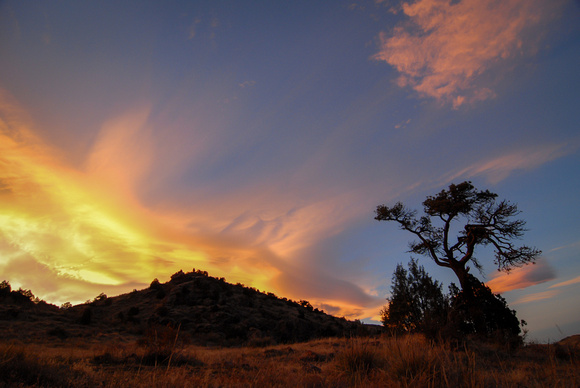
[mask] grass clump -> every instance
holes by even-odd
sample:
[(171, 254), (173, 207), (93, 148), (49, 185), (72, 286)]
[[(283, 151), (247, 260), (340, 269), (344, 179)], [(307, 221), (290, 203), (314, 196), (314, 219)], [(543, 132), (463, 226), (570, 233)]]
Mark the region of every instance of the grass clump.
[(382, 366), (384, 364), (384, 360), (376, 347), (370, 345), (368, 341), (354, 339), (349, 341), (342, 351), (336, 355), (336, 362), (338, 370), (350, 376), (367, 375), (377, 368)]

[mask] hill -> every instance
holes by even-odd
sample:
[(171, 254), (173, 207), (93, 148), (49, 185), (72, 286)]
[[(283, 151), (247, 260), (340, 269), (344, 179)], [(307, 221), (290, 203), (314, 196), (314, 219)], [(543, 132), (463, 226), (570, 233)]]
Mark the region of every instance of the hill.
[(580, 335), (573, 335), (567, 337), (563, 339), (558, 342), (559, 345), (568, 347), (573, 348), (579, 348), (580, 350)]
[(90, 302), (66, 308), (59, 308), (34, 298), (31, 292), (12, 291), (0, 293), (0, 336), (6, 339), (17, 339), (24, 342), (41, 341), (47, 338), (63, 341), (74, 338), (101, 340), (107, 338), (128, 340), (145, 336), (149, 332), (169, 329), (179, 332), (179, 337), (197, 345), (229, 346), (250, 345), (257, 346), (304, 341), (316, 338), (349, 336), (379, 329), (332, 316), (312, 307), (307, 301), (296, 302), (238, 284), (229, 284), (222, 278), (210, 277), (207, 272), (198, 270), (190, 273), (176, 272), (167, 283), (161, 283), (155, 279), (149, 288), (113, 297), (102, 294)]

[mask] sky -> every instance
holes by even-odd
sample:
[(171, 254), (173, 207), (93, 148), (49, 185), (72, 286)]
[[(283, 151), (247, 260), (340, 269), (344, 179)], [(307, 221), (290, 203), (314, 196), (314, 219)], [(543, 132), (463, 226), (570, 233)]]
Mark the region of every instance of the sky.
[[(423, 199), (465, 179), (518, 205), (528, 230), (518, 244), (536, 247), (543, 252), (537, 263), (502, 274), (493, 266), (493, 251), (477, 250), (484, 271), (473, 273), (502, 295), (528, 324), (528, 339), (545, 342), (580, 333), (580, 222), (580, 120), (580, 1), (548, 0), (282, 1), (0, 1), (0, 277), (52, 303), (81, 303), (103, 292), (111, 296), (147, 287), (155, 277), (165, 283), (174, 272), (196, 269), (296, 300), (304, 299), (334, 315), (376, 323), (389, 295), (395, 265), (410, 261), (408, 243), (413, 239), (394, 224), (374, 221), (375, 206), (400, 201), (421, 211)], [(446, 287), (455, 280), (451, 272), (422, 256), (420, 264)]]

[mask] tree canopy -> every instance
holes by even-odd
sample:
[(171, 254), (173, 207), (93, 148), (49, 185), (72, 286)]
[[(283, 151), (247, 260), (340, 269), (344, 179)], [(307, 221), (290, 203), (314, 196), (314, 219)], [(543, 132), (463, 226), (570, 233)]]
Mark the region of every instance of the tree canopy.
[(408, 231), (418, 239), (410, 243), (410, 252), (430, 257), (437, 265), (448, 268), (454, 271), (464, 291), (470, 291), (471, 287), (468, 276), (470, 268), (467, 264), (471, 263), (478, 269), (482, 268), (475, 254), (475, 248), (479, 245), (484, 246), (491, 245), (495, 252), (494, 262), (499, 270), (508, 271), (512, 268), (535, 262), (541, 251), (527, 246), (516, 246), (513, 241), (522, 237), (525, 230), (525, 220), (513, 219), (520, 214), (516, 205), (505, 200), (497, 201), (498, 195), (487, 190), (483, 191), (478, 190), (468, 181), (457, 184), (451, 184), (447, 190), (443, 190), (435, 196), (428, 196), (423, 203), (425, 216), (417, 217), (417, 210), (411, 210), (400, 202), (391, 207), (383, 205), (377, 206), (375, 219), (379, 221), (393, 221), (399, 224), (400, 229)]

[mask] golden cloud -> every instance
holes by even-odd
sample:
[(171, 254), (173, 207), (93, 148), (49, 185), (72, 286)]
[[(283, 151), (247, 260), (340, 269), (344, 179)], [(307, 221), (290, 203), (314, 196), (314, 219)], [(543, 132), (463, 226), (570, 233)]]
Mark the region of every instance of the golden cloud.
[(397, 83), (400, 87), (410, 86), (422, 97), (432, 97), (452, 105), (456, 108), (463, 104), (492, 98), (495, 94), (488, 87), (476, 85), (476, 78), (500, 62), (521, 54), (528, 43), (532, 45), (528, 50), (536, 50), (535, 40), (530, 42), (530, 30), (546, 19), (552, 18), (557, 11), (561, 2), (545, 2), (541, 0), (463, 0), (459, 1), (439, 0), (419, 0), (414, 2), (404, 2), (401, 9), (408, 19), (397, 25), (391, 35), (383, 32), (379, 36), (380, 48), (374, 59), (387, 62), (400, 73)]
[(31, 288), (36, 295), (53, 303), (82, 302), (102, 292), (116, 294), (145, 286), (154, 278), (165, 279), (178, 270), (204, 269), (212, 274), (295, 299), (308, 298), (315, 306), (332, 305), (343, 315), (362, 318), (376, 314), (379, 298), (368, 295), (360, 287), (332, 276), (322, 276), (321, 269), (313, 265), (305, 269), (295, 256), (296, 251), (307, 249), (321, 237), (334, 235), (342, 230), (344, 223), (357, 213), (348, 194), (338, 195), (322, 201), (327, 193), (315, 193), (298, 204), (279, 181), (269, 187), (255, 185), (236, 190), (199, 190), (186, 206), (164, 202), (158, 207), (144, 205), (139, 196), (139, 190), (153, 173), (158, 175), (154, 161), (172, 156), (163, 153), (173, 148), (166, 143), (160, 149), (148, 123), (150, 109), (146, 105), (105, 122), (82, 168), (71, 166), (34, 134), (34, 125), (16, 103), (4, 94), (0, 95), (0, 256), (0, 272), (17, 287)]

